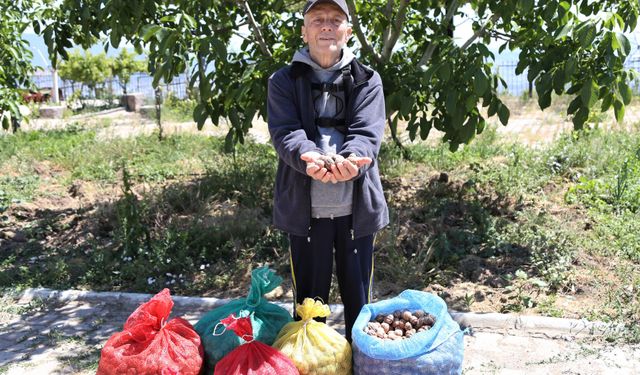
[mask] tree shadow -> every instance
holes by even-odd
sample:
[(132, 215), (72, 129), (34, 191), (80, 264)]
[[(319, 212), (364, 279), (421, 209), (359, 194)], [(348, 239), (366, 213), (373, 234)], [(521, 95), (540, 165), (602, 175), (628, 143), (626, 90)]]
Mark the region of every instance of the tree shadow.
[(254, 165), (247, 163), (234, 168), (214, 169), (187, 179), (167, 181), (153, 188), (141, 183), (124, 184), (121, 195), (105, 201), (84, 203), (82, 207), (53, 206), (42, 209), (27, 205), (10, 207), (5, 214), (10, 218), (0, 231), (13, 233), (13, 238), (0, 240), (0, 263), (3, 269), (0, 286), (43, 286), (61, 289), (85, 287), (95, 290), (121, 290), (152, 292), (165, 285), (185, 294), (212, 294), (219, 290), (231, 293), (234, 288), (243, 290), (248, 286), (250, 270), (259, 264), (270, 263), (279, 271), (287, 272), (286, 237), (270, 225), (272, 171), (247, 173)]
[(451, 296), (443, 289), (463, 283), (471, 283), (492, 288), (504, 288), (512, 284), (510, 277), (519, 269), (534, 272), (531, 268), (532, 248), (527, 240), (504, 235), (520, 224), (521, 213), (528, 208), (527, 204), (478, 184), (471, 180), (463, 181), (451, 180), (445, 172), (430, 178), (424, 178), (417, 182), (407, 183), (400, 180), (386, 181), (384, 189), (394, 192), (390, 203), (392, 224), (379, 235), (379, 255), (375, 266), (384, 281), (395, 280), (395, 284), (383, 283), (380, 292), (381, 296), (395, 294), (405, 289), (424, 289), (445, 297), (451, 309), (468, 310), (469, 301), (477, 301), (485, 298), (472, 292), (465, 296)]

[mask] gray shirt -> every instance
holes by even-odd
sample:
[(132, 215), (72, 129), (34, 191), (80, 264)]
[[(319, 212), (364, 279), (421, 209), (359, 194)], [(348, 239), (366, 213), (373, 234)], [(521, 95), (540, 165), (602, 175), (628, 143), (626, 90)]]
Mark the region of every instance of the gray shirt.
[[(311, 189), (311, 213), (313, 218), (330, 218), (350, 215), (352, 212), (353, 182), (324, 183), (316, 180), (312, 180)], [(341, 69), (351, 63), (354, 57), (353, 53), (346, 46), (342, 52), (341, 60), (331, 67), (325, 69), (312, 60), (307, 48), (297, 51), (293, 58), (293, 62), (301, 62), (311, 66), (313, 73), (312, 81), (316, 83), (325, 83), (342, 84), (342, 74)], [(344, 91), (339, 91), (333, 94), (319, 90), (312, 90), (316, 117), (326, 117), (338, 119), (345, 119), (345, 100)], [(335, 154), (341, 151), (344, 140), (344, 134), (334, 128), (328, 127), (318, 127), (317, 138), (313, 141), (327, 154)]]

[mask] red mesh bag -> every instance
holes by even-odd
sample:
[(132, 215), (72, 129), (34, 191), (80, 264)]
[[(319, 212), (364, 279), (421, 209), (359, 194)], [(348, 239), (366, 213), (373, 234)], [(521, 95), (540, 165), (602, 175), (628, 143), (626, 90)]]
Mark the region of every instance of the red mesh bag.
[(220, 321), (227, 329), (231, 329), (238, 336), (248, 342), (239, 346), (222, 358), (215, 366), (214, 375), (286, 375), (293, 374), (298, 375), (299, 371), (290, 359), (276, 349), (259, 341), (253, 340), (253, 333), (250, 317), (236, 318), (233, 314), (228, 317)]
[(167, 322), (173, 305), (169, 290), (165, 288), (150, 300), (139, 307), (130, 315), (125, 324), (122, 332), (113, 334), (108, 340), (102, 350), (97, 375), (119, 374), (154, 374), (171, 375), (176, 374), (187, 375), (191, 374), (196, 375), (200, 372), (203, 361), (203, 349), (200, 338), (189, 322), (181, 318), (175, 318)]

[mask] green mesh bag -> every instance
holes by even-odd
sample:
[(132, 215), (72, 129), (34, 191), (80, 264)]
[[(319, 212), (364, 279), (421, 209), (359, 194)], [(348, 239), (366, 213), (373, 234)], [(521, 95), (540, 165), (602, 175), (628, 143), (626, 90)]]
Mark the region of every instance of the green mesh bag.
[(200, 319), (194, 327), (196, 331), (201, 337), (205, 352), (204, 369), (206, 374), (212, 374), (216, 364), (228, 353), (245, 342), (232, 331), (224, 331), (224, 325), (219, 321), (233, 314), (240, 317), (250, 316), (254, 334), (254, 339), (262, 342), (268, 345), (272, 345), (281, 329), (286, 324), (292, 321), (292, 317), (287, 310), (264, 299), (263, 295), (273, 290), (282, 283), (282, 278), (276, 275), (274, 271), (265, 266), (254, 270), (251, 277), (251, 286), (247, 297), (234, 300), (212, 310)]

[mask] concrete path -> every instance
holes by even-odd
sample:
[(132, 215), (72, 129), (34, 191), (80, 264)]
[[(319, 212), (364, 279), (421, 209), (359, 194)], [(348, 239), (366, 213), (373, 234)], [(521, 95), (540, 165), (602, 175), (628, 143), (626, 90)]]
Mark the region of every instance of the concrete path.
[[(126, 293), (105, 293), (70, 291), (59, 292), (46, 289), (29, 289), (19, 294), (5, 295), (0, 298), (0, 374), (93, 374), (96, 370), (101, 348), (110, 335), (120, 330), (129, 314), (139, 305), (149, 299), (151, 295)], [(498, 314), (473, 314), (452, 312), (453, 318), (470, 332), (465, 338), (464, 374), (640, 374), (640, 346), (606, 344), (602, 337), (616, 327), (586, 321)], [(194, 324), (204, 313), (228, 301), (210, 298), (174, 297), (175, 304), (172, 316), (182, 316)], [(332, 305), (331, 326), (342, 332), (342, 305)], [(290, 311), (292, 304), (275, 301)]]

